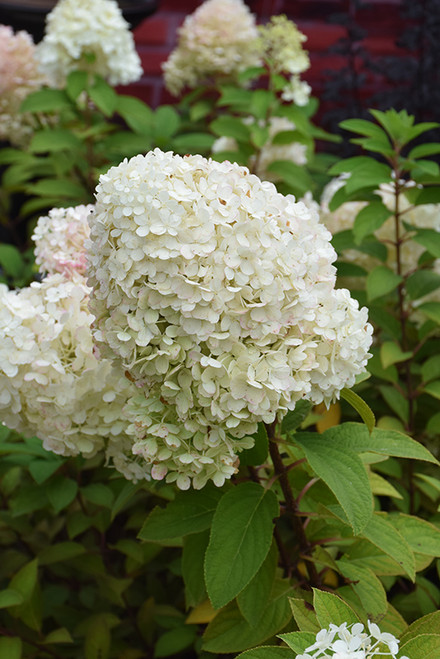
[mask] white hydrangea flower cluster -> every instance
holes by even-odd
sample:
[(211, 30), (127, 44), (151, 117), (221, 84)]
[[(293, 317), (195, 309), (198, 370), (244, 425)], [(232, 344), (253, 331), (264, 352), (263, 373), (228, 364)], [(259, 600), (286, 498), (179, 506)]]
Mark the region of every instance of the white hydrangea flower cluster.
[(98, 359), (94, 352), (91, 325), (94, 319), (88, 309), (89, 287), (78, 275), (73, 282), (60, 274), (54, 274), (19, 291), (9, 291), (5, 285), (0, 285), (0, 419), (7, 426), (29, 436), (37, 435), (42, 441), (45, 449), (64, 456), (79, 455), (90, 457), (107, 447), (107, 457), (113, 461), (114, 466), (128, 478), (138, 479), (147, 477), (145, 465), (141, 467), (131, 454), (131, 442), (125, 432), (128, 422), (122, 418), (121, 410), (129, 397), (136, 393), (135, 386), (106, 359)]
[(21, 145), (27, 142), (34, 130), (33, 120), (31, 114), (18, 112), (21, 104), (28, 94), (39, 89), (45, 83), (45, 78), (38, 70), (35, 55), (35, 46), (30, 34), (24, 31), (14, 34), (12, 27), (0, 25), (0, 140), (7, 140), (16, 145)]
[[(368, 202), (356, 201), (345, 202), (334, 211), (329, 211), (329, 204), (337, 190), (343, 186), (348, 175), (342, 175), (328, 184), (324, 190), (321, 200), (321, 219), (332, 234), (353, 228), (356, 217), (360, 210), (366, 206)], [(403, 213), (402, 219), (410, 225), (421, 228), (428, 228), (440, 232), (440, 204), (426, 204), (412, 207), (405, 195), (402, 192), (399, 196), (399, 209)], [(400, 252), (401, 267), (404, 273), (411, 271), (417, 266), (418, 259), (425, 250), (422, 246), (410, 239), (401, 243)], [(394, 220), (391, 216), (375, 233), (376, 238), (386, 245), (388, 252), (387, 262), (390, 267), (395, 266), (396, 260), (395, 249), (390, 243), (395, 240), (395, 231)], [(344, 260), (357, 263), (369, 271), (380, 263), (373, 256), (354, 250), (346, 250), (343, 254)], [(394, 208), (395, 198), (392, 186), (388, 184), (382, 184), (376, 194), (381, 198), (385, 206), (392, 212)], [(440, 259), (434, 265), (435, 270), (440, 271)], [(409, 181), (406, 186), (410, 188), (414, 186), (413, 182)]]
[(259, 26), (260, 39), (262, 51), (271, 69), (276, 73), (286, 73), (292, 75), (299, 74), (307, 70), (310, 66), (310, 62), (308, 54), (303, 48), (302, 44), (308, 39), (297, 27), (295, 23), (291, 21), (284, 15), (271, 16), (270, 21), (264, 26)]
[(307, 105), (312, 89), (310, 85), (305, 81), (301, 81), (299, 74), (295, 74), (291, 76), (289, 81), (283, 89), (281, 96), (282, 100), (288, 102), (292, 102), (299, 106), (303, 106)]
[(70, 277), (77, 273), (85, 276), (86, 266), (86, 260), (85, 241), (89, 236), (90, 231), (87, 219), (89, 214), (95, 209), (93, 204), (64, 208), (55, 208), (49, 211), (48, 216), (40, 217), (34, 230), (32, 238), (35, 243), (34, 255), (41, 274), (51, 274), (60, 273)]
[(47, 77), (53, 86), (63, 86), (67, 76), (71, 71), (79, 69), (89, 71), (100, 75), (113, 85), (126, 84), (138, 80), (143, 73), (139, 56), (136, 51), (133, 37), (128, 24), (124, 19), (118, 4), (115, 0), (60, 0), (47, 17), (45, 37), (37, 47), (36, 56), (39, 62), (40, 69)]
[(334, 251), (329, 242), (330, 236), (316, 214), (290, 196), (283, 197), (270, 182), (262, 182), (245, 168), (228, 162), (217, 163), (198, 156), (182, 157), (156, 150), (112, 167), (99, 181), (95, 214), (90, 216), (91, 234), (88, 250), (92, 311), (96, 316), (95, 337), (104, 356), (115, 357), (145, 394), (132, 399), (126, 409), (133, 422), (127, 431), (135, 436), (135, 451), (153, 464), (153, 478), (165, 477), (183, 487), (202, 487), (209, 478), (219, 485), (236, 469), (236, 454), (248, 447), (258, 421), (271, 422), (305, 397), (316, 403), (332, 401), (343, 387), (352, 386), (356, 375), (365, 369), (372, 332), (365, 309), (360, 310), (346, 290), (335, 291)]
[(194, 13), (186, 17), (184, 22), (178, 31), (178, 44), (163, 66), (165, 86), (175, 96), (179, 95), (184, 88), (193, 88), (216, 76), (231, 78), (235, 82), (239, 73), (249, 67), (260, 65), (261, 61), (258, 42), (258, 32), (254, 17), (243, 0), (206, 0)]
[[(268, 126), (269, 133), (268, 140), (261, 149), (258, 156), (254, 155), (250, 157), (248, 166), (260, 179), (275, 182), (280, 179), (275, 173), (268, 171), (268, 166), (273, 162), (280, 160), (287, 160), (299, 165), (303, 165), (307, 163), (307, 149), (306, 145), (298, 142), (294, 142), (287, 144), (272, 144), (273, 138), (279, 133), (285, 131), (292, 131), (296, 128), (295, 124), (286, 118), (273, 116), (269, 119)], [(238, 147), (236, 139), (227, 137), (221, 137), (216, 140), (212, 147), (212, 152), (217, 153), (223, 151), (235, 151)], [(253, 123), (253, 117), (243, 119), (243, 123), (248, 124)], [(259, 125), (264, 126), (264, 122), (262, 120)]]
[[(340, 625), (330, 624), (329, 628), (320, 630), (317, 634), (315, 643), (308, 647), (303, 654), (298, 654), (296, 659), (372, 659), (379, 655), (397, 659), (397, 654), (399, 650), (399, 641), (393, 634), (381, 631), (377, 624), (368, 621), (368, 634), (364, 629), (362, 622), (347, 626), (347, 622)], [(400, 659), (410, 659), (401, 655)]]

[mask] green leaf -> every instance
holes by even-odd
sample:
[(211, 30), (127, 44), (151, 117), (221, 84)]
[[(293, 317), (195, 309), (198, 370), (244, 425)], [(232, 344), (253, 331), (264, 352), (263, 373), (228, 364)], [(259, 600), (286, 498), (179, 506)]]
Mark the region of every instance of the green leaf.
[(205, 558), (205, 580), (208, 594), (214, 608), (220, 608), (229, 602), (244, 589), (259, 569), (270, 549), (273, 532), (273, 520), (279, 513), (279, 507), (275, 494), (252, 482), (247, 482), (238, 485), (224, 495), (220, 501), (213, 518), (210, 540)]
[(47, 481), (54, 473), (64, 463), (60, 460), (42, 460), (38, 459), (31, 462), (28, 468), (30, 473), (34, 479), (36, 483), (40, 485)]
[(413, 551), (403, 536), (387, 518), (382, 514), (378, 513), (374, 513), (372, 517), (364, 529), (362, 535), (398, 563), (413, 582), (415, 579), (415, 563)]
[(181, 626), (168, 630), (159, 637), (155, 643), (154, 650), (154, 657), (164, 657), (175, 656), (193, 644), (196, 637), (197, 628), (191, 626)]
[(275, 174), (279, 177), (286, 183), (299, 190), (305, 192), (309, 190), (313, 187), (313, 180), (304, 167), (287, 160), (277, 160), (270, 163), (267, 167), (267, 171)]
[(421, 444), (402, 433), (394, 430), (387, 430), (376, 427), (370, 435), (367, 429), (364, 425), (356, 423), (344, 423), (337, 427), (328, 429), (322, 436), (326, 441), (332, 441), (342, 452), (346, 448), (352, 451), (359, 452), (373, 452), (390, 456), (419, 460), (423, 460), (428, 462), (437, 463), (437, 459)]
[(0, 591), (0, 608), (7, 608), (19, 605), (23, 603), (24, 601), (23, 595), (17, 590), (10, 588)]
[(57, 514), (71, 503), (75, 498), (78, 491), (78, 483), (72, 479), (58, 475), (50, 481), (47, 487), (47, 493), (49, 501)]
[(20, 112), (31, 112), (35, 113), (40, 112), (54, 112), (71, 106), (71, 102), (65, 92), (61, 90), (51, 89), (42, 89), (28, 95), (23, 101), (20, 107)]
[(154, 123), (154, 112), (143, 102), (141, 100), (131, 96), (120, 95), (118, 96), (115, 110), (125, 121), (130, 128), (137, 133), (150, 137), (152, 136)]
[(440, 258), (440, 232), (430, 229), (422, 228), (424, 229), (417, 229), (416, 234), (412, 238), (415, 242), (423, 246), (430, 254), (436, 258)]
[(405, 285), (407, 293), (412, 300), (415, 300), (423, 297), (436, 290), (440, 287), (440, 275), (435, 272), (428, 270), (418, 270), (411, 275), (407, 280)]
[(360, 210), (355, 219), (353, 230), (354, 239), (356, 244), (360, 245), (362, 241), (366, 236), (371, 234), (382, 226), (392, 213), (388, 210), (381, 201), (373, 202), (373, 201)]
[(317, 633), (321, 628), (317, 620), (313, 607), (307, 602), (301, 599), (293, 598), (289, 598), (289, 601), (295, 621), (299, 629), (302, 631)]
[(424, 633), (431, 634), (437, 633), (440, 628), (440, 610), (421, 617), (412, 623), (401, 637), (401, 644), (405, 643), (411, 639), (415, 638), (419, 635)]
[[(440, 187), (434, 186), (429, 186), (431, 187), (426, 187), (421, 190), (415, 190), (414, 193), (415, 197), (414, 199), (411, 197), (413, 203), (417, 205), (421, 205), (435, 203), (433, 204), (440, 203)], [(410, 191), (405, 192), (408, 197), (410, 192)]]
[(120, 491), (115, 500), (112, 507), (111, 516), (112, 522), (118, 514), (133, 497), (139, 490), (143, 485), (140, 483), (126, 482), (123, 487)]
[(192, 133), (188, 133), (181, 135), (179, 135), (173, 139), (173, 146), (175, 151), (184, 154), (197, 154), (201, 152), (205, 152), (210, 150), (215, 140), (213, 136), (207, 133), (199, 132)]
[(162, 105), (156, 111), (154, 117), (154, 134), (156, 139), (170, 138), (176, 133), (180, 125), (180, 119), (178, 114), (172, 106), (166, 105)]
[(58, 179), (46, 178), (31, 184), (26, 187), (26, 192), (32, 194), (43, 196), (51, 196), (56, 195), (60, 197), (65, 197), (74, 199), (85, 200), (88, 194), (82, 186), (69, 179)]
[(218, 107), (227, 106), (225, 105), (240, 107), (248, 111), (252, 97), (252, 91), (229, 85), (220, 87), (221, 96), (217, 103)]
[(381, 385), (379, 389), (384, 399), (389, 406), (398, 417), (402, 420), (404, 424), (408, 424), (409, 414), (409, 406), (408, 401), (404, 397), (398, 390), (391, 386), (387, 386)]
[(13, 277), (19, 277), (23, 269), (23, 258), (18, 250), (15, 246), (7, 244), (0, 244), (0, 267), (6, 275)]
[(437, 399), (440, 399), (440, 380), (430, 382), (423, 387), (423, 391), (428, 394)]
[(239, 654), (236, 659), (293, 659), (292, 651), (288, 648), (280, 646), (262, 646), (255, 648), (251, 649)]
[(433, 142), (419, 145), (411, 149), (408, 155), (408, 159), (413, 159), (422, 158), (427, 156), (439, 154), (440, 152), (440, 143)]
[(14, 576), (10, 581), (9, 588), (18, 592), (22, 597), (24, 602), (28, 602), (31, 598), (37, 585), (38, 571), (38, 559), (34, 559), (22, 567)]
[(88, 81), (88, 72), (79, 70), (75, 70), (70, 72), (67, 78), (66, 85), (66, 92), (68, 96), (72, 101), (76, 101), (76, 100), (81, 93), (86, 90)]
[(429, 522), (418, 517), (401, 513), (393, 513), (389, 515), (389, 521), (400, 533), (405, 539), (413, 551), (420, 554), (436, 557), (440, 557), (440, 529)]
[(383, 616), (387, 610), (387, 601), (386, 592), (381, 582), (371, 569), (347, 560), (341, 559), (336, 562), (344, 577), (350, 580), (350, 586), (358, 597), (369, 619), (379, 616)]
[(221, 116), (214, 120), (210, 125), (210, 129), (217, 135), (221, 137), (224, 136), (233, 138), (239, 141), (249, 141), (250, 137), (250, 130), (241, 120), (235, 117)]
[(44, 129), (34, 134), (29, 147), (30, 153), (36, 153), (53, 152), (65, 150), (79, 150), (82, 146), (82, 142), (77, 136), (70, 131), (61, 128), (59, 129)]
[(184, 538), (182, 557), (182, 575), (185, 586), (185, 597), (187, 606), (195, 607), (207, 598), (204, 576), (204, 559), (209, 540), (209, 528), (204, 531), (189, 535)]
[(211, 100), (206, 99), (202, 99), (190, 107), (190, 120), (193, 122), (197, 122), (201, 119), (205, 118), (209, 115), (213, 108), (213, 104)]
[(117, 106), (117, 95), (115, 91), (104, 79), (99, 76), (95, 76), (94, 84), (88, 90), (90, 98), (98, 109), (102, 111), (105, 116), (110, 117), (114, 114)]
[(372, 122), (362, 119), (349, 119), (343, 121), (339, 124), (343, 129), (373, 138), (380, 139), (386, 139), (391, 147), (385, 132), (378, 126)]
[(312, 404), (308, 401), (304, 400), (299, 400), (295, 405), (294, 410), (287, 412), (283, 419), (281, 428), (283, 433), (289, 433), (297, 429), (303, 422), (306, 418), (310, 412), (312, 408)]
[(383, 367), (385, 369), (394, 364), (406, 361), (412, 357), (412, 352), (408, 351), (405, 352), (401, 350), (400, 346), (396, 343), (392, 341), (386, 341), (381, 345), (380, 352), (380, 356)]
[(194, 533), (198, 533), (210, 527), (213, 515), (219, 501), (224, 493), (216, 487), (207, 485), (200, 491), (179, 492), (176, 496), (175, 500), (169, 503), (166, 508), (156, 507), (147, 518), (138, 536), (141, 539), (155, 542), (177, 538)]
[[(348, 448), (341, 451), (337, 441), (333, 442), (329, 440), (325, 433), (318, 435), (314, 433), (298, 433), (294, 438), (295, 442), (302, 448), (311, 467), (318, 477), (324, 481), (336, 497), (343, 509), (355, 534), (359, 534), (363, 529), (372, 515), (373, 501), (371, 489), (366, 469), (358, 455)], [(332, 436), (337, 436), (338, 426)]]
[(69, 631), (65, 627), (59, 628), (54, 630), (47, 635), (43, 641), (47, 644), (72, 643), (74, 642)]
[(440, 655), (440, 634), (420, 634), (402, 644), (400, 648), (400, 652), (403, 653), (412, 659), (437, 659)]
[(316, 635), (311, 632), (303, 631), (298, 631), (294, 632), (291, 632), (278, 635), (289, 647), (292, 650), (297, 654), (302, 653), (316, 641)]
[(370, 301), (387, 294), (396, 289), (402, 281), (402, 277), (398, 275), (388, 268), (388, 267), (380, 265), (375, 268), (367, 275), (366, 286), (368, 300)]
[(436, 302), (427, 302), (418, 306), (416, 310), (421, 311), (430, 319), (440, 325), (440, 303)]
[(254, 626), (258, 624), (268, 603), (273, 586), (277, 567), (278, 553), (276, 546), (273, 542), (271, 549), (256, 574), (246, 587), (241, 592), (237, 597), (237, 604), (243, 616), (250, 625)]
[(428, 358), (422, 366), (421, 369), (422, 379), (424, 383), (428, 382), (432, 380), (440, 379), (440, 355), (435, 355)]
[(232, 653), (241, 651), (264, 642), (282, 630), (292, 617), (288, 603), (287, 593), (292, 588), (284, 582), (280, 581), (275, 584), (271, 599), (264, 612), (258, 625), (254, 628), (242, 617), (236, 603), (232, 602), (220, 611), (208, 626), (203, 637), (204, 642), (202, 648), (208, 652), (219, 653)]
[(359, 622), (359, 618), (350, 605), (337, 595), (326, 591), (322, 591), (315, 588), (313, 590), (313, 604), (319, 624), (321, 628), (328, 628), (332, 623), (338, 626), (346, 622), (348, 625)]
[(241, 452), (240, 455), (240, 465), (250, 466), (249, 465), (255, 466), (263, 464), (267, 458), (268, 452), (268, 436), (264, 423), (259, 423), (257, 432), (254, 436), (255, 441), (255, 445), (251, 448)]
[(102, 483), (93, 483), (81, 488), (81, 495), (88, 501), (98, 506), (102, 506), (111, 509), (113, 505), (114, 499), (114, 495), (111, 489), (107, 486)]
[(111, 643), (111, 636), (109, 624), (105, 614), (93, 616), (87, 629), (84, 644), (84, 659), (108, 659), (110, 653)]
[(69, 541), (65, 541), (51, 545), (46, 547), (39, 553), (38, 557), (40, 565), (49, 565), (58, 562), (63, 562), (81, 555), (85, 553), (85, 549), (83, 545), (79, 543)]
[(367, 427), (370, 432), (372, 432), (375, 426), (376, 421), (374, 414), (371, 409), (363, 399), (357, 394), (349, 389), (345, 388), (340, 391), (341, 398), (345, 400), (356, 410), (363, 420)]
[(271, 91), (263, 89), (256, 89), (251, 95), (249, 110), (251, 114), (257, 118), (262, 120), (266, 119), (269, 109), (276, 99), (275, 94)]
[(0, 659), (21, 659), (22, 655), (22, 641), (17, 637), (2, 637), (0, 640)]

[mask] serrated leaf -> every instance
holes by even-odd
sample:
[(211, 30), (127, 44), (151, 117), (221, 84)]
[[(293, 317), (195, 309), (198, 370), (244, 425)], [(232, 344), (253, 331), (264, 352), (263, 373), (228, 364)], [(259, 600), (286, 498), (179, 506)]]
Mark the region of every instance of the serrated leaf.
[(402, 534), (398, 532), (393, 524), (383, 515), (378, 513), (374, 513), (371, 519), (364, 529), (362, 535), (394, 560), (399, 564), (413, 582), (415, 578), (415, 567), (414, 556), (411, 547), (406, 541)]
[(401, 513), (393, 513), (388, 516), (390, 522), (404, 538), (413, 551), (423, 555), (436, 557), (440, 557), (440, 529), (433, 524), (418, 517)]
[(381, 297), (395, 290), (402, 281), (402, 277), (395, 273), (387, 267), (382, 265), (376, 267), (367, 275), (366, 286), (368, 300), (371, 301), (379, 297)]
[(182, 575), (185, 586), (185, 597), (187, 605), (193, 607), (199, 605), (207, 596), (204, 577), (204, 559), (209, 541), (209, 528), (200, 533), (196, 533), (189, 535), (184, 538), (182, 557)]
[(298, 631), (294, 632), (291, 632), (278, 635), (289, 647), (292, 650), (297, 654), (302, 653), (316, 641), (316, 635), (311, 632), (303, 631)]
[(238, 485), (224, 495), (220, 501), (213, 517), (210, 540), (205, 557), (205, 580), (208, 594), (214, 607), (220, 608), (229, 602), (242, 591), (256, 574), (267, 555), (271, 546), (273, 531), (273, 520), (279, 513), (279, 504), (273, 491), (266, 491), (258, 483), (247, 482)]
[(391, 214), (390, 210), (380, 201), (374, 202), (373, 201), (360, 210), (355, 219), (353, 229), (354, 241), (359, 246), (364, 238), (380, 228), (390, 216)]
[(313, 604), (317, 618), (321, 628), (328, 628), (330, 624), (334, 624), (338, 626), (346, 622), (348, 625), (359, 622), (359, 618), (351, 606), (337, 595), (329, 592), (313, 588)]
[(398, 417), (402, 420), (404, 424), (408, 424), (409, 412), (409, 405), (407, 399), (395, 388), (391, 386), (380, 386), (379, 389), (384, 399), (389, 406)]
[(336, 429), (332, 428), (325, 432), (323, 436), (327, 441), (331, 441), (338, 445), (341, 452), (347, 448), (356, 452), (374, 452), (389, 456), (420, 460), (434, 463), (438, 463), (436, 458), (421, 444), (401, 432), (376, 427), (370, 435), (367, 429), (364, 425), (352, 422), (343, 424)]
[(243, 616), (251, 626), (257, 625), (261, 618), (269, 600), (275, 578), (278, 558), (278, 552), (275, 544), (273, 542), (271, 549), (256, 574), (246, 587), (241, 592), (237, 597), (237, 604)]
[(422, 158), (431, 155), (435, 155), (440, 153), (440, 143), (433, 142), (431, 143), (422, 144), (412, 148), (408, 155), (408, 159), (413, 159)]
[(373, 122), (362, 119), (349, 119), (341, 121), (339, 125), (344, 129), (353, 132), (370, 137), (378, 139), (385, 139), (389, 142), (385, 132), (375, 124)]
[(293, 598), (289, 598), (289, 601), (296, 624), (301, 631), (311, 632), (316, 633), (320, 631), (321, 627), (318, 622), (312, 605), (301, 599)]
[(399, 499), (403, 499), (402, 495), (398, 492), (396, 488), (387, 480), (375, 472), (370, 471), (369, 476), (370, 484), (373, 494), (377, 496), (387, 496)]
[(387, 601), (386, 592), (381, 582), (371, 569), (354, 563), (347, 560), (341, 559), (336, 562), (343, 576), (351, 581), (350, 586), (359, 598), (363, 608), (370, 619), (376, 616), (381, 616), (385, 614), (387, 609)]
[(400, 652), (403, 653), (412, 659), (437, 659), (440, 655), (440, 634), (419, 634), (416, 638), (412, 638), (401, 645)]
[(376, 420), (373, 412), (364, 400), (357, 394), (349, 389), (345, 388), (340, 391), (341, 398), (345, 400), (356, 410), (363, 420), (367, 427), (370, 433), (372, 432), (375, 426)]
[(312, 433), (298, 433), (294, 439), (304, 451), (309, 464), (318, 477), (322, 479), (334, 494), (344, 510), (355, 534), (360, 533), (372, 515), (373, 505), (372, 494), (366, 469), (358, 455), (348, 448), (342, 451), (336, 442), (331, 442), (326, 436), (331, 430), (338, 431), (339, 426), (325, 432), (321, 435), (316, 435)]
[(263, 464), (267, 458), (268, 454), (268, 438), (267, 431), (263, 423), (259, 423), (257, 432), (254, 436), (255, 444), (252, 448), (245, 450), (240, 453), (240, 465), (249, 466), (247, 465), (255, 466)]
[(157, 507), (150, 513), (139, 534), (140, 539), (154, 542), (182, 537), (194, 533), (198, 533), (210, 527), (214, 512), (220, 499), (225, 493), (213, 486), (207, 486), (200, 491), (179, 492), (176, 496), (175, 500), (169, 503), (166, 508)]
[(292, 590), (289, 585), (281, 581), (275, 584), (271, 599), (262, 616), (260, 624), (256, 627), (251, 627), (241, 615), (236, 603), (232, 602), (220, 611), (208, 626), (203, 637), (203, 649), (209, 652), (218, 653), (239, 652), (255, 645), (262, 643), (282, 630), (291, 618), (291, 614), (287, 598), (287, 593)]
[(437, 633), (440, 628), (440, 610), (421, 617), (413, 622), (404, 633), (401, 639), (402, 644), (414, 638), (423, 633)]

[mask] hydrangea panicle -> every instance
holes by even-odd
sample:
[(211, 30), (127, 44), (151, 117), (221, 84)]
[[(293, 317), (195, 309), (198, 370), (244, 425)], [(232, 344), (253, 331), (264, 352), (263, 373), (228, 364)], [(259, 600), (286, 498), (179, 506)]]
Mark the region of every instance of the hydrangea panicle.
[(344, 386), (353, 386), (356, 375), (365, 369), (372, 332), (366, 314), (345, 290), (335, 290), (335, 255), (328, 233), (316, 214), (290, 196), (281, 196), (273, 184), (250, 174), (248, 169), (228, 162), (218, 163), (199, 156), (182, 157), (156, 150), (127, 160), (102, 175), (97, 189), (95, 214), (90, 215), (91, 233), (88, 245), (89, 283), (92, 287), (91, 309), (96, 317), (94, 334), (103, 356), (118, 360), (122, 372), (126, 370), (141, 390), (124, 409), (132, 422), (128, 430), (135, 439), (135, 450), (154, 465), (153, 477), (164, 477), (181, 487), (202, 486), (209, 478), (219, 485), (236, 470), (236, 454), (251, 445), (250, 439), (260, 421), (269, 423), (289, 410), (301, 399), (330, 403)]
[(47, 77), (53, 86), (63, 86), (67, 76), (71, 71), (79, 69), (89, 71), (100, 75), (113, 85), (126, 84), (137, 80), (143, 75), (140, 59), (136, 51), (133, 37), (116, 0), (60, 0), (47, 17), (45, 36), (38, 46), (36, 55), (39, 62), (40, 69)]
[(170, 92), (177, 97), (185, 87), (193, 88), (214, 77), (228, 78), (237, 82), (238, 74), (247, 68), (261, 64), (258, 41), (258, 32), (254, 17), (243, 0), (206, 0), (194, 13), (186, 17), (184, 22), (178, 31), (178, 44), (163, 66), (165, 85)]
[(35, 46), (30, 34), (24, 31), (20, 31), (15, 34), (10, 26), (0, 25), (0, 140), (7, 140), (16, 145), (20, 145), (26, 142), (32, 134), (34, 127), (32, 116), (28, 113), (19, 113), (19, 107), (28, 94), (39, 89), (45, 83), (45, 78), (38, 70), (35, 54)]
[(43, 274), (50, 274), (61, 273), (69, 277), (76, 273), (85, 276), (86, 264), (86, 257), (85, 242), (90, 232), (87, 217), (94, 210), (94, 206), (90, 204), (64, 208), (55, 208), (49, 211), (48, 216), (40, 217), (34, 230), (32, 238), (35, 243), (35, 251), (36, 263), (39, 267), (39, 271)]
[(128, 479), (148, 478), (150, 471), (133, 459), (131, 438), (125, 433), (128, 423), (123, 417), (122, 410), (127, 401), (136, 391), (134, 385), (116, 370), (109, 360), (97, 358), (94, 352), (91, 328), (93, 318), (88, 309), (89, 288), (78, 274), (73, 282), (59, 273), (45, 277), (42, 283), (35, 282), (29, 287), (16, 291), (10, 291), (3, 284), (0, 288), (0, 419), (5, 425), (26, 435), (40, 437), (45, 449), (64, 456), (79, 455), (90, 457), (107, 448), (107, 457)]
[[(369, 634), (365, 631), (363, 623), (357, 623), (350, 625), (343, 623), (338, 626), (331, 623), (328, 629), (322, 629), (317, 633), (315, 643), (308, 647), (304, 653), (297, 655), (296, 659), (372, 659), (380, 655), (393, 659), (397, 659), (397, 654), (399, 650), (399, 642), (391, 633), (381, 632), (377, 624), (368, 621), (368, 628)], [(400, 656), (399, 659), (410, 659), (405, 656)]]
[(291, 21), (284, 15), (271, 16), (270, 22), (263, 26), (259, 26), (260, 39), (262, 51), (271, 69), (276, 73), (286, 73), (292, 75), (299, 74), (307, 70), (310, 66), (310, 62), (307, 51), (304, 50), (302, 44), (308, 39), (297, 27), (294, 22)]

